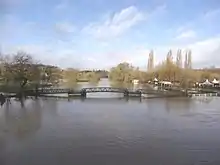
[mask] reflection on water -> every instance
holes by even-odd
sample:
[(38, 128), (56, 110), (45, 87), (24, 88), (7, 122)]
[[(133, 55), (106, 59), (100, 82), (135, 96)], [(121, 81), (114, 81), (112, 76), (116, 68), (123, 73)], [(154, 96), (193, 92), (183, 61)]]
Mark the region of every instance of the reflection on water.
[(3, 106), (0, 110), (0, 159), (1, 165), (26, 165), (51, 164), (55, 165), (62, 164), (91, 164), (120, 165), (124, 164), (128, 165), (145, 164), (159, 165), (162, 164), (188, 165), (199, 164), (216, 165), (220, 164), (220, 110), (219, 99), (216, 98), (209, 102), (201, 102), (190, 99), (164, 99), (138, 100), (131, 100), (125, 101), (113, 98), (111, 99), (87, 99), (83, 101), (77, 100), (60, 100), (52, 99), (26, 100), (22, 108), (19, 102), (12, 101), (12, 104)]
[(27, 100), (26, 102), (26, 106), (19, 106), (19, 102), (13, 102), (13, 104), (12, 105), (6, 104), (3, 110), (4, 114), (3, 112), (5, 122), (4, 131), (8, 133), (13, 134), (13, 136), (20, 138), (23, 138), (27, 136), (32, 132), (34, 132), (38, 130), (40, 128), (41, 124), (41, 106), (39, 102), (39, 100), (31, 101), (33, 100)]

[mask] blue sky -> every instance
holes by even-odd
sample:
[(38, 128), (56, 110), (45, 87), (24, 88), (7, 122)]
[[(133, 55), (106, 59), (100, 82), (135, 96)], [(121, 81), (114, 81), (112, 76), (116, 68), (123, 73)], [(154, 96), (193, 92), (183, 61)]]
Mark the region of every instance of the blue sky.
[(63, 67), (88, 68), (109, 68), (121, 62), (129, 62), (145, 70), (147, 63), (148, 54), (151, 49), (154, 50), (156, 63), (158, 63), (164, 59), (169, 49), (173, 49), (174, 59), (178, 48), (184, 51), (188, 49), (192, 49), (193, 63), (195, 67), (212, 66), (210, 65), (220, 66), (220, 0), (116, 0), (46, 0), (40, 0), (36, 1), (32, 0), (0, 0), (0, 51), (4, 53), (13, 53), (20, 50), (24, 51), (33, 55), (35, 59), (44, 63), (53, 64)]

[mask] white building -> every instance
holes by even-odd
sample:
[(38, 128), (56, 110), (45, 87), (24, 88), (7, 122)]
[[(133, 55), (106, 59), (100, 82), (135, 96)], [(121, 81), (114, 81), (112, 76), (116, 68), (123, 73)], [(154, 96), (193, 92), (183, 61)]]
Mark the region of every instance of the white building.
[(156, 86), (158, 83), (159, 82), (157, 78), (153, 78), (155, 79), (153, 81)]
[(214, 85), (210, 82), (208, 81), (210, 80), (206, 79), (205, 82), (201, 83), (201, 85), (202, 85), (205, 86), (203, 85), (207, 86), (211, 86)]
[(167, 81), (161, 81), (158, 83), (162, 86), (171, 87), (173, 84), (171, 82)]
[(139, 80), (135, 79), (133, 80), (132, 81), (133, 84), (138, 84), (139, 82)]

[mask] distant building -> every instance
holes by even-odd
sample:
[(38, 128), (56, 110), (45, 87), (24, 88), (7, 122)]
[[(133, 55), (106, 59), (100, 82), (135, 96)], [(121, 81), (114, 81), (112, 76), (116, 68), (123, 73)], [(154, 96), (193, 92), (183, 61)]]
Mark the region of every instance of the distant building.
[(214, 85), (210, 82), (208, 81), (210, 80), (206, 79), (205, 82), (199, 84), (199, 86), (211, 86)]
[(218, 80), (214, 79), (212, 82), (213, 86), (215, 87), (219, 87), (220, 86), (220, 82)]
[(133, 84), (138, 84), (139, 82), (139, 80), (137, 79), (135, 79), (133, 80), (132, 81)]
[(160, 86), (167, 87), (171, 87), (173, 84), (171, 82), (167, 81), (160, 81), (159, 84)]
[(157, 78), (154, 78), (153, 82), (156, 86), (157, 85), (159, 81), (158, 80)]

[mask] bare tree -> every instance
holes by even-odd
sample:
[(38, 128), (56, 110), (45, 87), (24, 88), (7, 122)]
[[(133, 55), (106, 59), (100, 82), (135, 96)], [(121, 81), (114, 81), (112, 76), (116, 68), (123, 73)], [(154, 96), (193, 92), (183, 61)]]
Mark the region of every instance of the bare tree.
[(180, 68), (182, 68), (182, 52), (180, 48), (177, 52), (176, 61), (176, 65)]
[(188, 58), (187, 56), (188, 59), (187, 60), (187, 67), (188, 69), (192, 69), (192, 53), (190, 49), (187, 54)]
[(148, 71), (153, 69), (154, 67), (154, 53), (152, 49), (149, 54), (147, 67), (148, 69)]
[(185, 56), (184, 67), (186, 70), (188, 67), (188, 55), (186, 50)]
[(167, 63), (171, 62), (172, 64), (173, 61), (172, 50), (169, 50), (169, 51), (166, 58)]
[(21, 88), (24, 88), (28, 81), (33, 81), (34, 77), (36, 78), (37, 74), (37, 69), (34, 65), (34, 61), (32, 57), (28, 54), (24, 52), (18, 52), (12, 57), (8, 59), (10, 60), (5, 60), (4, 64), (5, 70), (4, 76), (7, 82), (11, 81), (17, 84), (19, 84)]

